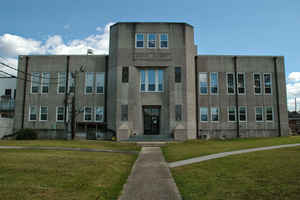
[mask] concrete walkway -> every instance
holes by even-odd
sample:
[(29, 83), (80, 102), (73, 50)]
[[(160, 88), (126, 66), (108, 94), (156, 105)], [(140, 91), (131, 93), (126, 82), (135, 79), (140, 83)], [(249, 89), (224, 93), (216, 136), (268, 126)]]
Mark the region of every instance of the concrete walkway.
[(292, 144), (273, 146), (257, 148), (254, 148), (242, 150), (233, 151), (229, 152), (225, 152), (221, 153), (198, 157), (190, 159), (173, 162), (168, 163), (169, 167), (172, 168), (187, 165), (204, 161), (213, 159), (220, 158), (232, 155), (241, 154), (252, 152), (267, 150), (277, 149), (282, 148), (289, 147), (293, 147), (300, 146), (299, 142), (298, 144)]
[(180, 200), (182, 199), (175, 183), (172, 177), (167, 164), (159, 147), (143, 147), (132, 169), (131, 174), (128, 179), (126, 184), (124, 186), (121, 196), (118, 200)]
[(3, 149), (12, 149), (29, 150), (54, 150), (71, 151), (76, 151), (93, 152), (100, 152), (117, 153), (135, 154), (138, 154), (138, 151), (134, 151), (118, 150), (111, 150), (99, 149), (81, 148), (62, 147), (44, 147), (26, 146), (0, 146), (0, 150)]

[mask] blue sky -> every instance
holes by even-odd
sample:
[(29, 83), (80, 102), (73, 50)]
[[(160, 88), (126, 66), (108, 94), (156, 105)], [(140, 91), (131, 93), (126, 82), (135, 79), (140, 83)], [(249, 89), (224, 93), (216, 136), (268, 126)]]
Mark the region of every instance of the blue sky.
[(81, 53), (79, 49), (85, 45), (93, 45), (92, 42), (96, 42), (98, 46), (91, 46), (99, 49), (98, 53), (106, 52), (107, 33), (108, 24), (120, 21), (150, 21), (187, 22), (194, 26), (195, 32), (195, 41), (198, 46), (198, 54), (224, 54), (247, 55), (285, 55), (286, 72), (289, 92), (289, 97), (296, 96), (300, 98), (300, 77), (300, 73), (291, 73), (300, 71), (300, 0), (255, 0), (247, 1), (241, 0), (179, 1), (175, 0), (159, 1), (154, 0), (150, 1), (133, 1), (67, 0), (30, 0), (22, 1), (12, 0), (1, 2), (2, 8), (0, 14), (1, 23), (0, 34), (0, 55), (14, 63), (17, 54), (58, 53)]

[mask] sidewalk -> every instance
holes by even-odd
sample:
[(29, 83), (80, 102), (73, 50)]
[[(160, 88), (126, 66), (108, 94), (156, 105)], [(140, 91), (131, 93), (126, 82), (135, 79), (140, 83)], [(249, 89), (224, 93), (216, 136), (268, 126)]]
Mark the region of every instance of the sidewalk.
[(143, 147), (136, 162), (133, 167), (131, 173), (123, 189), (122, 194), (119, 200), (182, 200), (178, 190), (176, 185), (172, 177), (167, 164), (159, 147)]

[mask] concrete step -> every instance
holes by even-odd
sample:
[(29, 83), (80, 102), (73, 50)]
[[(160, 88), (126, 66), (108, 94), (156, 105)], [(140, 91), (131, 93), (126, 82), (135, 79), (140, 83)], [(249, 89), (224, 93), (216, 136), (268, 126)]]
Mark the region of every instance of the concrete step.
[(146, 147), (159, 147), (163, 146), (167, 144), (167, 142), (163, 142), (159, 141), (150, 142), (144, 141), (146, 142), (137, 142), (138, 147), (139, 146)]

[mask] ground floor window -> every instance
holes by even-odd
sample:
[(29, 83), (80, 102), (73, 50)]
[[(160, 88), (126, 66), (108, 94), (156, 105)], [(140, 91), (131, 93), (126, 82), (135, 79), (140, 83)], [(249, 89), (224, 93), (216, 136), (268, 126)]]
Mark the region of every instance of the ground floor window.
[(84, 121), (91, 121), (92, 119), (92, 108), (90, 107), (85, 107), (84, 110)]
[(37, 107), (33, 105), (32, 104), (29, 108), (29, 121), (36, 121), (37, 119)]
[(235, 107), (231, 106), (233, 107), (229, 107), (228, 110), (228, 121), (233, 121), (231, 122), (236, 121), (236, 111)]
[(63, 106), (58, 106), (56, 110), (56, 121), (59, 122), (63, 122), (64, 121), (65, 109)]
[(200, 107), (200, 121), (205, 122), (209, 121), (208, 120), (208, 108), (206, 107)]
[(215, 122), (219, 121), (219, 108), (217, 107), (212, 107), (211, 110), (211, 121)]
[(263, 107), (259, 106), (261, 107), (256, 107), (255, 110), (256, 121), (261, 122), (259, 121), (263, 121)]
[(162, 92), (163, 90), (164, 84), (164, 70), (160, 69), (145, 69), (141, 70), (140, 71), (140, 90), (143, 92)]
[(245, 106), (240, 106), (239, 109), (239, 121), (243, 122), (246, 121), (247, 121), (247, 107)]
[(104, 120), (104, 108), (102, 107), (96, 107), (95, 110), (95, 121), (99, 122), (103, 122)]
[(182, 119), (182, 105), (176, 105), (175, 108), (175, 117), (176, 121), (181, 121)]
[(46, 106), (41, 106), (40, 109), (40, 121), (47, 121), (48, 119), (48, 107)]
[(266, 121), (273, 121), (273, 108), (271, 107), (266, 107)]

